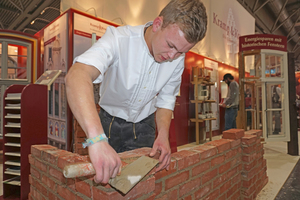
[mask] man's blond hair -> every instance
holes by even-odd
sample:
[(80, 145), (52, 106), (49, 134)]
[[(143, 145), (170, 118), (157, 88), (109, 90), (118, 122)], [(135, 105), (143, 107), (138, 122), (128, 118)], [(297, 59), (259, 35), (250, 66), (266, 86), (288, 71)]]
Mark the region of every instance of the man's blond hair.
[(183, 32), (184, 32), (185, 38), (190, 44), (195, 44), (203, 39), (206, 33), (207, 27), (207, 19), (206, 10), (203, 4), (200, 0), (171, 0), (164, 9), (163, 9), (159, 15), (163, 17), (163, 23), (162, 28), (166, 28), (170, 24), (176, 23)]

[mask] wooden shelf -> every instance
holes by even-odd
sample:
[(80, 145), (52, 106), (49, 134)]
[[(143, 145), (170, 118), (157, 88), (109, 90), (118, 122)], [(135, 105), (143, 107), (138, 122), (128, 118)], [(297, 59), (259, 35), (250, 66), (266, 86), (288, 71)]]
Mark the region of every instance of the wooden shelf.
[(192, 104), (193, 103), (197, 103), (195, 102), (200, 103), (216, 103), (216, 101), (214, 100), (203, 100), (205, 101), (199, 100), (190, 100)]
[[(3, 117), (3, 169), (4, 167), (3, 176), (3, 195), (4, 199), (17, 193), (18, 199), (27, 199), (30, 191), (29, 177), (30, 171), (30, 164), (28, 160), (28, 156), (32, 145), (41, 144), (47, 144), (47, 122), (48, 124), (47, 115), (48, 89), (46, 85), (33, 84), (23, 85), (14, 84), (8, 87), (4, 92), (3, 113), (1, 113)], [(15, 176), (14, 179), (10, 177)]]
[(21, 134), (19, 133), (7, 133), (6, 132), (5, 137), (13, 137), (20, 138), (21, 136)]
[[(204, 119), (199, 119), (198, 118), (198, 122), (210, 121), (211, 120), (215, 120), (218, 118), (208, 118)], [(193, 118), (189, 119), (193, 122), (196, 122), (197, 120), (197, 119)]]
[(21, 144), (19, 143), (6, 143), (3, 145), (8, 146), (17, 147), (21, 147)]
[(10, 160), (7, 161), (3, 163), (6, 165), (17, 166), (21, 166), (21, 165), (20, 161)]

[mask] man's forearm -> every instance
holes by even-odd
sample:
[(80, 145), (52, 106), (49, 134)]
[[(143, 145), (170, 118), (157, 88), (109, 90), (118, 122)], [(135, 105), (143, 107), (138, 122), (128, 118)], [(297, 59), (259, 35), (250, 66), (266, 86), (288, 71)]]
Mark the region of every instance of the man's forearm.
[(66, 90), (68, 102), (73, 114), (78, 121), (84, 131), (87, 135), (87, 137), (94, 137), (104, 132), (96, 109), (94, 99), (93, 87), (92, 80), (93, 78), (89, 74), (93, 72), (93, 68), (89, 67), (84, 67), (79, 63), (75, 63), (70, 69), (66, 77)]
[(156, 119), (158, 134), (159, 137), (165, 137), (169, 138), (169, 131), (172, 115), (172, 110), (162, 108), (158, 108), (156, 112)]

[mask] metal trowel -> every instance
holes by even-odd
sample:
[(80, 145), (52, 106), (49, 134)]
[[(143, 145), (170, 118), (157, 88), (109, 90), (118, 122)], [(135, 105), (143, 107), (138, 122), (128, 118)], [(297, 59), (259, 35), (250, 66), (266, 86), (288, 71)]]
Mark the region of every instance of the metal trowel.
[[(128, 165), (122, 169), (121, 174), (112, 179), (108, 180), (110, 185), (124, 194), (127, 194), (138, 182), (142, 180), (142, 178), (150, 172), (159, 162), (158, 160), (151, 158), (147, 156), (142, 156), (135, 161)], [(64, 167), (63, 173), (66, 178), (73, 178), (87, 176), (96, 174), (95, 173), (95, 171), (91, 163), (77, 163), (75, 164), (71, 164)]]

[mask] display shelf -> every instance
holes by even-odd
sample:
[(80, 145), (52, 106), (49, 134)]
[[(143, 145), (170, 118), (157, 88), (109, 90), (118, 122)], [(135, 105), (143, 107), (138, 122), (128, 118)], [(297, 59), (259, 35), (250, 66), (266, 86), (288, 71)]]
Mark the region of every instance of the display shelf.
[[(212, 82), (210, 78), (210, 73), (206, 74), (204, 74), (204, 67), (193, 67), (192, 70), (192, 74), (193, 78), (190, 83), (194, 85), (194, 99), (190, 100), (190, 102), (195, 104), (195, 118), (191, 118), (190, 121), (195, 123), (196, 125), (196, 134), (196, 144), (200, 144), (200, 138), (201, 136), (201, 141), (206, 141), (206, 132), (202, 127), (200, 131), (199, 132), (200, 127), (200, 123), (202, 123), (208, 121), (209, 123), (209, 138), (211, 142), (212, 140), (212, 120), (216, 120), (216, 118), (210, 118), (200, 119), (198, 113), (200, 108), (203, 112), (204, 110), (204, 104), (208, 104), (209, 110), (210, 112), (211, 110), (211, 103), (216, 103), (216, 101), (211, 99), (211, 86), (215, 86), (215, 82)], [(205, 90), (200, 89), (200, 94), (201, 96), (199, 98), (199, 87), (201, 87), (204, 86)], [(202, 93), (206, 94), (207, 95), (203, 95)]]
[(4, 180), (3, 183), (4, 184), (12, 185), (17, 186), (21, 186), (20, 176), (18, 177), (16, 177), (9, 179)]
[(21, 166), (21, 164), (19, 160), (18, 161), (16, 160), (9, 160), (3, 163), (6, 165), (17, 166)]
[(8, 146), (17, 147), (21, 147), (21, 144), (19, 143), (6, 143), (3, 145)]
[[(17, 193), (19, 200), (27, 199), (30, 189), (29, 179), (30, 169), (30, 165), (28, 159), (30, 152), (31, 145), (42, 144), (47, 144), (47, 109), (48, 93), (46, 85), (30, 84), (26, 85), (13, 85), (7, 88), (4, 94), (3, 109), (3, 147), (3, 195), (4, 199)], [(10, 178), (13, 176), (17, 176), (18, 177)]]
[(14, 156), (19, 157), (22, 155), (20, 153), (16, 152), (5, 152), (4, 155), (7, 156)]
[(202, 103), (216, 103), (216, 101), (214, 100), (203, 100), (205, 101), (201, 100), (190, 100), (192, 104), (193, 103), (197, 103), (195, 102)]
[(6, 132), (5, 137), (11, 137), (20, 138), (21, 136), (21, 134), (19, 133), (7, 133)]

